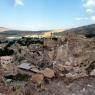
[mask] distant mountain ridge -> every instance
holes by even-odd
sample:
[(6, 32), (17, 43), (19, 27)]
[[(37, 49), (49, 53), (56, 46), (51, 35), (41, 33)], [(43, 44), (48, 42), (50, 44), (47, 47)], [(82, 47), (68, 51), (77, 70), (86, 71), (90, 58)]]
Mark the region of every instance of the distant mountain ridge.
[(95, 24), (91, 24), (91, 25), (82, 26), (80, 27), (74, 28), (64, 31), (65, 35), (67, 33), (71, 33), (83, 35), (90, 34), (95, 34)]
[(89, 37), (95, 36), (95, 24), (91, 24), (89, 25), (83, 26), (69, 29), (67, 30), (62, 31), (64, 32), (59, 32), (58, 34), (58, 32), (54, 34), (57, 35), (61, 36), (65, 36), (69, 34), (73, 35), (71, 34), (78, 35), (91, 36)]
[(35, 31), (24, 31), (16, 30), (12, 30), (2, 27), (0, 27), (0, 35), (2, 35), (6, 36), (4, 35), (8, 36), (17, 35), (21, 36), (26, 35), (37, 34), (41, 34), (46, 32), (50, 32), (58, 35), (62, 35), (61, 36), (69, 33), (70, 35), (70, 33), (73, 34), (73, 33), (79, 35), (77, 34), (83, 35), (87, 35), (92, 34), (90, 35), (95, 35), (95, 24), (90, 24), (92, 25), (88, 25), (80, 27), (69, 29), (68, 30), (60, 29), (49, 30)]
[(9, 29), (4, 27), (0, 27), (0, 32), (3, 32), (9, 30)]
[(49, 32), (47, 31), (27, 31), (15, 30), (2, 29), (4, 28), (0, 29), (0, 35), (4, 35), (8, 36), (17, 35), (21, 36), (26, 35), (36, 34), (40, 34), (44, 32)]
[(12, 30), (2, 27), (0, 27), (0, 35), (4, 35), (8, 36), (17, 35), (21, 36), (26, 35), (37, 34), (41, 34), (47, 32), (53, 33), (58, 32), (62, 32), (64, 30), (62, 29), (49, 30), (44, 30), (40, 31), (42, 30), (38, 31), (26, 31), (16, 30)]

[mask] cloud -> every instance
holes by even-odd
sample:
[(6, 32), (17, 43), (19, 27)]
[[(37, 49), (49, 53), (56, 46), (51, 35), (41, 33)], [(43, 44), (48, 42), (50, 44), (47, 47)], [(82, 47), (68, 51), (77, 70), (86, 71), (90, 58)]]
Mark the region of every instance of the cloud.
[(24, 0), (15, 0), (15, 6), (23, 6), (24, 4)]
[(95, 21), (95, 16), (91, 16), (91, 19), (94, 23)]
[(90, 13), (94, 13), (94, 10), (92, 9), (88, 9), (90, 8), (86, 9), (86, 12)]
[[(85, 7), (85, 12), (89, 13), (87, 14), (91, 16), (88, 17), (88, 21), (89, 20), (93, 22), (95, 22), (95, 0), (82, 0), (83, 4), (84, 9)], [(82, 20), (82, 19), (81, 18), (81, 20)]]
[(84, 0), (84, 5), (83, 3), (84, 7), (91, 7), (89, 8), (95, 7), (95, 0)]
[(86, 10), (86, 12), (90, 13), (94, 13), (95, 11), (95, 0), (82, 0), (83, 4), (83, 8), (84, 6)]
[(77, 17), (76, 16), (75, 20), (79, 21), (83, 19), (79, 17)]
[(78, 21), (85, 21), (89, 19), (86, 17), (76, 17), (75, 20)]

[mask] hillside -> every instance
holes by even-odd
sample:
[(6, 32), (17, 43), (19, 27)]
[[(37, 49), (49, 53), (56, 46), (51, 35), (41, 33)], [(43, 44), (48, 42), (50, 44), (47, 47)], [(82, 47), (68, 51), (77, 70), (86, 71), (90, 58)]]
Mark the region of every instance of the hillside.
[(27, 35), (36, 34), (40, 34), (44, 32), (48, 32), (46, 31), (26, 31), (14, 30), (4, 30), (6, 31), (2, 31), (1, 30), (0, 35), (5, 36), (9, 36), (16, 35), (20, 36)]
[(62, 36), (63, 35), (67, 35), (68, 33), (71, 34), (83, 35), (90, 36), (94, 36), (95, 34), (95, 24), (91, 24), (91, 25), (84, 26), (70, 29), (69, 30), (57, 29), (53, 30), (49, 30), (35, 31), (26, 31), (14, 30), (10, 30), (6, 28), (2, 27), (0, 27), (0, 37), (1, 35), (5, 36), (9, 36), (12, 35), (10, 36), (15, 35), (21, 36), (24, 35), (37, 34), (41, 34), (45, 32), (51, 32), (55, 35)]
[(92, 25), (80, 26), (82, 27), (73, 28), (66, 30), (60, 31), (62, 32), (56, 31), (58, 32), (54, 32), (52, 33), (56, 36), (63, 36), (64, 35), (65, 36), (69, 34), (72, 35), (83, 35), (87, 37), (91, 37), (95, 36), (95, 24), (90, 24)]
[(91, 36), (89, 35), (94, 36), (95, 34), (95, 24), (91, 24), (91, 25), (84, 26), (75, 28), (73, 28), (69, 30), (64, 31), (64, 34), (69, 34), (67, 33), (73, 34), (71, 33), (76, 34), (83, 35), (87, 35)]
[(9, 36), (16, 35), (21, 36), (26, 35), (37, 34), (41, 34), (46, 32), (55, 33), (59, 33), (63, 31), (63, 29), (57, 29), (51, 30), (47, 30), (33, 31), (28, 31), (14, 30), (10, 30), (6, 28), (2, 27), (1, 29), (0, 27), (0, 35), (5, 36)]
[(4, 27), (0, 27), (0, 32), (3, 32), (8, 30), (10, 30)]

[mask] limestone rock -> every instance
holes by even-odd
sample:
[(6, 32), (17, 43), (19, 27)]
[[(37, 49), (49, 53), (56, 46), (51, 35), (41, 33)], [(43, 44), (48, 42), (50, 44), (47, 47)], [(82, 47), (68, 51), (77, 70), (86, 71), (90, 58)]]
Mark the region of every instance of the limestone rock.
[(64, 66), (61, 64), (55, 64), (54, 67), (54, 69), (61, 71), (64, 71)]
[(90, 74), (91, 76), (95, 76), (95, 69), (93, 69)]
[(75, 74), (69, 73), (65, 75), (67, 76), (65, 77), (70, 78), (74, 78), (78, 76)]
[(41, 84), (44, 78), (45, 77), (41, 74), (35, 74), (33, 75), (31, 81), (32, 79), (32, 82), (39, 84)]
[(70, 66), (72, 63), (68, 61), (65, 63), (65, 65)]
[(81, 72), (80, 74), (73, 72), (71, 72), (67, 74), (66, 75), (67, 78), (77, 79), (78, 78), (87, 76), (88, 75), (84, 72)]
[(35, 73), (39, 73), (40, 72), (38, 68), (34, 67), (36, 68), (31, 68), (31, 71)]
[(54, 71), (49, 68), (46, 68), (40, 72), (46, 77), (49, 78), (53, 78), (54, 76)]
[(74, 68), (71, 66), (65, 66), (67, 65), (64, 66), (65, 70), (70, 71)]

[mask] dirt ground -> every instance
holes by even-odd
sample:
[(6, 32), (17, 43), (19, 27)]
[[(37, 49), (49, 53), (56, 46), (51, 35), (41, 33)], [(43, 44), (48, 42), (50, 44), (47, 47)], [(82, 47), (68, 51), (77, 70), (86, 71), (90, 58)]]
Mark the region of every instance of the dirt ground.
[(95, 78), (93, 77), (84, 77), (86, 78), (81, 78), (77, 80), (71, 81), (67, 80), (63, 80), (62, 82), (62, 79), (56, 80), (55, 80), (51, 82), (47, 85), (46, 86), (46, 90), (39, 92), (39, 95), (95, 95)]

